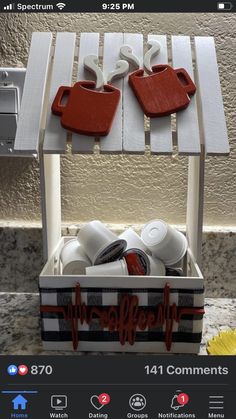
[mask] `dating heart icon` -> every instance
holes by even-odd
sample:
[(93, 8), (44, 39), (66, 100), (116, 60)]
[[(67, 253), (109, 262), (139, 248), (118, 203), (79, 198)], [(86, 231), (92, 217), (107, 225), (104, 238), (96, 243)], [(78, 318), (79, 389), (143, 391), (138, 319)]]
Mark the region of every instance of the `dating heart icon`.
[(90, 401), (93, 407), (97, 410), (99, 410), (103, 408), (103, 406), (99, 401), (99, 396), (95, 395), (93, 395), (90, 399)]

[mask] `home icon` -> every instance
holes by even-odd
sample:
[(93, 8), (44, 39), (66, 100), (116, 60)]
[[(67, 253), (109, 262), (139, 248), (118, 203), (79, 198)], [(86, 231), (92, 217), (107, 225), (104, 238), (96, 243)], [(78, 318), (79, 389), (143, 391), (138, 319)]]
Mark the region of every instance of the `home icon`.
[(26, 408), (26, 406), (28, 402), (22, 395), (19, 395), (12, 400), (14, 410), (20, 410), (18, 409), (25, 410)]

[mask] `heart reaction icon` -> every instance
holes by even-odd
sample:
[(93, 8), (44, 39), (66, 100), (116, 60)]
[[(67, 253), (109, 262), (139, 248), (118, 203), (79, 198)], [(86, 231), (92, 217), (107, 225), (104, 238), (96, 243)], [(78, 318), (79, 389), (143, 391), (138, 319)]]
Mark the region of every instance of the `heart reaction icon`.
[(90, 401), (90, 402), (92, 405), (96, 410), (100, 410), (106, 405), (110, 403), (110, 397), (109, 395), (105, 393), (101, 393), (98, 397), (98, 395), (95, 395), (91, 396)]
[(20, 365), (18, 368), (18, 374), (22, 376), (27, 375), (28, 371), (28, 367), (25, 365)]

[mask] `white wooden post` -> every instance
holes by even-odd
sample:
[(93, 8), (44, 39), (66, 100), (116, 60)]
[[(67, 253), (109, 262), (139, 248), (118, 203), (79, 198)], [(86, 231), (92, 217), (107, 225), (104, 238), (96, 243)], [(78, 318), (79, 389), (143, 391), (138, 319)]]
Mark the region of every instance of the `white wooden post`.
[(60, 170), (60, 155), (50, 154), (44, 154), (41, 149), (40, 158), (40, 188), (41, 196), (42, 218), (43, 244), (44, 254), (43, 254), (45, 262), (51, 257), (61, 238), (61, 193)]
[(187, 209), (187, 218), (186, 223), (187, 233), (187, 237), (191, 251), (195, 260), (201, 268), (202, 243), (203, 221), (204, 188), (204, 179), (205, 157), (205, 152), (203, 144), (201, 147), (201, 152), (200, 156), (189, 156), (188, 177)]

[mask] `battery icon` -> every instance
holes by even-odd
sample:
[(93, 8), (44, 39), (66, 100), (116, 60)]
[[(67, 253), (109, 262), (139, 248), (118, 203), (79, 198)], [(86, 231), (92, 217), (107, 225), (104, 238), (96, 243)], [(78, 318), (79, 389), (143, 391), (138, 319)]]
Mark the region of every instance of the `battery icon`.
[(231, 11), (233, 7), (233, 4), (230, 2), (218, 2), (217, 5), (217, 9), (220, 11)]

